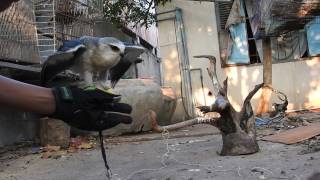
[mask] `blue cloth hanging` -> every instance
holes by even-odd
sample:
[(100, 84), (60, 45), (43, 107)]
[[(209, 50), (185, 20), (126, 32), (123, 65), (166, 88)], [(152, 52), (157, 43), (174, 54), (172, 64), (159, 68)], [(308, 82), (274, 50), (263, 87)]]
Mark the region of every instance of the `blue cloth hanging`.
[(231, 53), (230, 51), (227, 63), (230, 64), (246, 64), (250, 62), (249, 52), (248, 45), (247, 30), (245, 20), (242, 18), (246, 16), (245, 15), (244, 2), (240, 0), (233, 3), (238, 3), (238, 8), (232, 10), (238, 10), (238, 13), (234, 13), (238, 16), (240, 16), (234, 19), (241, 19), (241, 21), (235, 24), (231, 23), (231, 24), (228, 28), (231, 36), (232, 42)]
[(228, 58), (228, 64), (246, 64), (250, 62), (250, 60), (248, 46), (247, 34), (246, 25), (245, 23), (237, 23), (239, 24), (232, 25), (229, 27), (229, 31), (232, 39), (233, 44), (232, 42), (231, 52)]
[(307, 36), (308, 50), (310, 56), (315, 56), (320, 55), (320, 16), (317, 17), (306, 25), (305, 27)]

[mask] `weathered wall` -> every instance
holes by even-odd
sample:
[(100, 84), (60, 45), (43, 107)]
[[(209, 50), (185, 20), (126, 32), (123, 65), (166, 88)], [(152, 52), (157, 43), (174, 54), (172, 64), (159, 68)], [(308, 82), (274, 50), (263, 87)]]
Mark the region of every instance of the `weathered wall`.
[(141, 57), (143, 60), (142, 62), (137, 64), (137, 73), (139, 78), (146, 79), (151, 79), (158, 84), (161, 85), (161, 79), (160, 62), (161, 64), (160, 59), (150, 52), (149, 51), (147, 52), (142, 54)]
[(29, 113), (25, 113), (12, 110), (11, 109), (1, 108), (0, 113), (0, 148), (6, 145), (9, 145), (14, 143), (17, 142), (34, 140), (36, 138), (39, 131), (38, 128), (39, 120), (40, 119), (35, 116), (34, 116)]
[[(214, 102), (214, 98), (207, 96), (212, 87), (210, 80), (206, 70), (209, 61), (193, 58), (194, 55), (208, 54), (216, 56), (218, 62), (217, 66), (219, 79), (221, 83), (228, 75), (229, 79), (228, 97), (237, 110), (240, 108), (245, 97), (256, 84), (262, 83), (262, 65), (240, 66), (221, 68), (220, 61), (218, 37), (214, 3), (206, 2), (197, 2), (178, 0), (173, 0), (172, 3), (160, 8), (158, 12), (162, 12), (177, 7), (182, 9), (185, 30), (186, 32), (188, 52), (190, 60), (191, 69), (201, 68), (204, 80), (204, 88), (202, 91), (199, 71), (191, 71), (194, 101), (196, 105), (210, 104)], [(289, 110), (296, 110), (308, 108), (320, 108), (320, 67), (319, 58), (313, 58), (313, 59), (273, 64), (273, 87), (287, 94), (289, 99)], [(178, 95), (181, 95), (180, 86), (181, 79), (179, 73), (179, 63), (178, 59), (179, 55), (176, 46), (176, 36), (174, 30), (174, 21), (167, 20), (159, 23), (159, 40), (163, 71), (164, 80), (164, 85), (171, 86), (176, 90)], [(252, 101), (254, 110), (258, 107), (258, 102), (261, 92), (259, 91), (254, 97)], [(273, 94), (272, 102), (278, 101)]]
[[(176, 8), (182, 9), (182, 14), (184, 25), (184, 29), (186, 33), (187, 49), (190, 62), (190, 69), (195, 69), (199, 68), (202, 69), (204, 83), (204, 87), (202, 90), (201, 85), (200, 73), (196, 71), (191, 72), (192, 87), (194, 102), (195, 105), (205, 104), (205, 100), (207, 104), (213, 103), (213, 98), (209, 97), (208, 94), (212, 86), (208, 75), (206, 69), (209, 63), (205, 60), (193, 58), (196, 55), (208, 54), (216, 56), (218, 61), (218, 65), (220, 68), (219, 51), (218, 40), (214, 7), (214, 4), (209, 2), (199, 2), (178, 0), (174, 0), (164, 7), (160, 7), (158, 13), (164, 12)], [(171, 20), (159, 21), (159, 43), (162, 62), (163, 81), (165, 86), (169, 86), (174, 88), (178, 97), (181, 96), (181, 82), (179, 58), (180, 56), (177, 46), (177, 39), (175, 25), (175, 21)], [(182, 114), (184, 113), (181, 103), (178, 103), (177, 112), (175, 118), (184, 117)], [(169, 14), (161, 15), (162, 20), (163, 19), (170, 17)], [(218, 73), (219, 78), (224, 77), (223, 73)], [(205, 93), (205, 99), (203, 98)], [(222, 71), (218, 68), (220, 72)]]
[[(284, 93), (288, 96), (289, 103), (288, 108), (290, 110), (298, 110), (312, 108), (320, 108), (320, 58), (311, 58), (304, 60), (273, 64), (272, 69), (272, 86), (276, 89)], [(254, 66), (242, 66), (225, 68), (225, 73), (229, 78), (229, 98), (236, 108), (240, 107), (247, 93), (253, 88), (255, 84), (262, 82), (262, 65), (256, 65)], [(253, 107), (257, 109), (260, 93), (257, 93), (252, 100)], [(272, 96), (272, 102), (277, 101), (274, 93)]]

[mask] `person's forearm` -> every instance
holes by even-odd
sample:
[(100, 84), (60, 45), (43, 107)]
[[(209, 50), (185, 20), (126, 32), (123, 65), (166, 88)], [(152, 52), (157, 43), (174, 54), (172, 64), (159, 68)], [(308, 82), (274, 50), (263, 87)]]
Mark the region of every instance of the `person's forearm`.
[(54, 96), (51, 89), (32, 85), (13, 80), (2, 76), (0, 76), (0, 106), (6, 107), (32, 112), (48, 115), (54, 113), (55, 109), (55, 101)]

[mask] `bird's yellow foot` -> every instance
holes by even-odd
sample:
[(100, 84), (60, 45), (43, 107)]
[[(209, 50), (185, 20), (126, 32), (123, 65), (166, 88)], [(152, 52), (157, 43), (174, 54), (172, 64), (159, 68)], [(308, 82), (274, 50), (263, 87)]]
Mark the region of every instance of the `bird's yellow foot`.
[(104, 87), (93, 85), (89, 86), (88, 86), (84, 89), (87, 90), (93, 90), (98, 89), (107, 93), (112, 94), (117, 96), (120, 94), (117, 94), (113, 93), (112, 88), (108, 87)]

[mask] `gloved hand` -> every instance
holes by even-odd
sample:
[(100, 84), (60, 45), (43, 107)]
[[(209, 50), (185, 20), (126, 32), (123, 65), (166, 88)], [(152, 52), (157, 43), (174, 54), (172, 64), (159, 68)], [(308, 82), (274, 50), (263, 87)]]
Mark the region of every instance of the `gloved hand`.
[(128, 115), (132, 112), (132, 108), (129, 104), (119, 103), (121, 96), (112, 94), (101, 90), (96, 88), (84, 90), (76, 87), (71, 87), (63, 86), (61, 87), (56, 87), (52, 88), (53, 93), (55, 97), (56, 104), (56, 108), (55, 113), (50, 116), (51, 117), (63, 120), (65, 122), (71, 126), (75, 127), (82, 130), (95, 131), (100, 131), (111, 128), (121, 123), (129, 124), (132, 122), (132, 118)]

